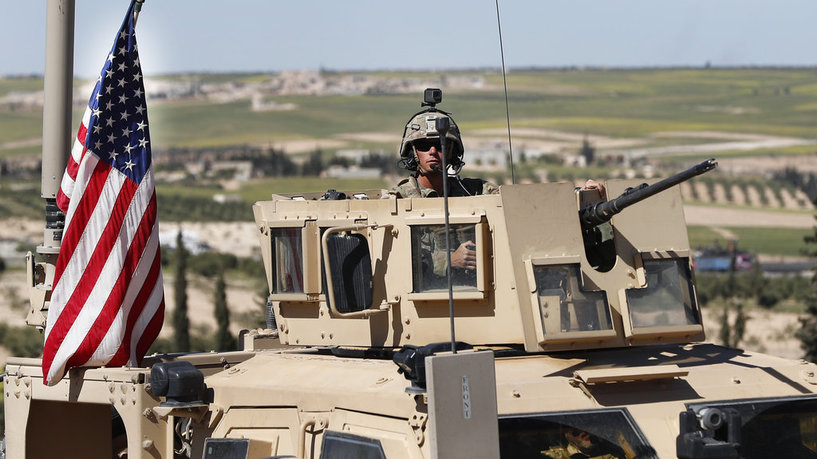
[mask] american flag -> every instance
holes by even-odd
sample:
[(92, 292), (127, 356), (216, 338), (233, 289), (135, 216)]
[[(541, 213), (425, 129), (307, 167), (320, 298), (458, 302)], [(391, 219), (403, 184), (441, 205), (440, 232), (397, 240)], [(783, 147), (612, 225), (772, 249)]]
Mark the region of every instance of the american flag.
[(134, 31), (133, 0), (97, 81), (77, 134), (57, 198), (58, 207), (66, 213), (66, 225), (57, 261), (45, 333), (42, 367), (46, 385), (59, 383), (69, 368), (80, 366), (137, 366), (161, 329), (164, 315), (164, 298), (160, 258), (156, 198), (152, 168), (146, 102)]

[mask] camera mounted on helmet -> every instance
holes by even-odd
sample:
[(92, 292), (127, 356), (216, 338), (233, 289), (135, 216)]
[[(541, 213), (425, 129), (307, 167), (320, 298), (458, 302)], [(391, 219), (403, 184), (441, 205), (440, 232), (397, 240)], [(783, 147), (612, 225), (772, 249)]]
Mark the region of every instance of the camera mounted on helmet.
[(449, 113), (435, 107), (442, 101), (442, 90), (435, 88), (429, 88), (424, 91), (424, 98), (421, 107), (429, 107), (414, 114), (405, 125), (399, 152), (400, 156), (399, 165), (407, 170), (416, 172), (418, 168), (418, 159), (414, 148), (427, 149), (429, 145), (439, 145), (442, 141), (441, 136), (436, 123), (439, 118), (447, 118), (450, 126), (444, 135), (449, 158), (448, 163), (455, 175), (459, 173), (464, 164), (463, 159), (464, 150), (458, 127)]
[(441, 103), (442, 99), (442, 90), (435, 88), (428, 88), (424, 90), (424, 101), (420, 106), (428, 106), (432, 108), (436, 108), (436, 104)]

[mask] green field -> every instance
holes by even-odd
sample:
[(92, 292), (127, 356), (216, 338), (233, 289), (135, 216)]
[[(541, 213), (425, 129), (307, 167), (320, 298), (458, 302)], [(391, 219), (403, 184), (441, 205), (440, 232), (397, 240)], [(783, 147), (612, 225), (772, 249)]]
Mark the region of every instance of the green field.
[[(811, 229), (744, 227), (727, 227), (726, 229), (738, 236), (738, 248), (749, 252), (775, 255), (792, 256), (802, 256), (802, 251), (806, 246), (803, 238), (815, 231)], [(688, 231), (691, 247), (705, 247), (715, 245), (726, 248), (730, 241), (708, 227), (702, 226), (689, 226)]]
[[(817, 141), (817, 68), (688, 69), (511, 70), (508, 75), (511, 125), (515, 150), (524, 130), (542, 129), (594, 136), (643, 139), (644, 146), (693, 145), (712, 141), (711, 137), (653, 136), (657, 132), (679, 131), (713, 131), (795, 137)], [(420, 93), (350, 96), (283, 96), (273, 98), (278, 104), (293, 103), (297, 110), (252, 112), (248, 98), (220, 104), (201, 100), (149, 101), (153, 152), (163, 152), (173, 148), (206, 148), (266, 144), (275, 146), (290, 141), (342, 141), (343, 148), (395, 151), (405, 121), (419, 107)], [(505, 100), (499, 71), (448, 72), (372, 72), (368, 76), (421, 79), (426, 78), (477, 76), (486, 81), (482, 89), (446, 89), (441, 108), (452, 112), (466, 139), (471, 132), (489, 129), (504, 130), (506, 126)], [(40, 110), (0, 105), (0, 159), (39, 156), (43, 122)], [(390, 185), (381, 180), (347, 182), (304, 177), (267, 179), (249, 182), (235, 192), (245, 204), (268, 198), (271, 193), (323, 191), (329, 188), (386, 188)], [(806, 229), (727, 228), (740, 237), (740, 248), (760, 253), (799, 255)], [(1, 190), (0, 207), (7, 215), (40, 216), (38, 200), (31, 201), (25, 192)], [(161, 202), (182, 196), (205, 201), (224, 191), (219, 188), (160, 184), (157, 188)], [(204, 74), (161, 77), (168, 80), (195, 80), (205, 83), (256, 83), (270, 78), (263, 74)], [(566, 180), (608, 176), (609, 171), (594, 166), (583, 169), (547, 163), (549, 179)], [(816, 145), (719, 152), (719, 158), (765, 154), (788, 155), (814, 155), (817, 151)], [(37, 91), (43, 87), (39, 77), (0, 78), (0, 98), (14, 92)], [(706, 227), (690, 227), (692, 245), (708, 245), (719, 235)], [(517, 178), (533, 178), (536, 170), (544, 165), (517, 162)], [(711, 155), (690, 156), (661, 156), (664, 163), (685, 163)], [(505, 180), (501, 172), (477, 173), (494, 181)], [(74, 126), (78, 123), (84, 107), (74, 107)], [(362, 132), (381, 136), (361, 136)], [(727, 178), (731, 183), (742, 178)]]
[[(389, 188), (391, 186), (383, 180), (377, 179), (357, 180), (349, 180), (313, 177), (283, 177), (281, 178), (271, 178), (249, 182), (243, 186), (236, 194), (245, 202), (253, 202), (261, 200), (269, 200), (272, 194), (291, 193), (325, 192), (329, 189), (344, 190), (353, 189), (357, 190)], [(175, 186), (171, 184), (163, 184), (157, 187), (157, 191), (162, 197), (170, 198), (177, 196), (192, 196), (210, 200), (216, 193), (224, 193), (222, 189), (212, 188), (193, 188), (185, 186)]]
[[(512, 71), (508, 74), (511, 129), (542, 128), (615, 137), (643, 137), (656, 132), (680, 130), (707, 130), (800, 137), (817, 140), (817, 68), (797, 69), (652, 69), (564, 71), (560, 70)], [(299, 109), (288, 111), (253, 112), (247, 99), (224, 104), (196, 101), (156, 101), (150, 105), (151, 132), (155, 149), (178, 147), (201, 147), (271, 143), (294, 139), (334, 139), (340, 134), (367, 132), (388, 133), (398, 138), (406, 118), (419, 106), (419, 95), (324, 96), (284, 96), (274, 98), (277, 103), (295, 103)], [(505, 128), (505, 105), (501, 76), (496, 72), (446, 72), (445, 76), (475, 75), (484, 77), (487, 85), (481, 90), (447, 90), (442, 107), (453, 112), (465, 136), (471, 129)], [(5, 143), (39, 138), (42, 124), (40, 111), (10, 110), (0, 107), (0, 137)], [(30, 78), (0, 78), (0, 96), (15, 91), (38, 89), (38, 80)], [(265, 75), (216, 74), (197, 76), (203, 82), (248, 81), (264, 80)], [(391, 74), (381, 72), (372, 75), (423, 77), (440, 75), (402, 72)], [(352, 147), (393, 148), (393, 144), (362, 143)], [(20, 152), (0, 144), (0, 157)], [(815, 152), (812, 148), (784, 152), (792, 153)], [(79, 107), (75, 112), (77, 123), (82, 111)], [(737, 113), (723, 108), (739, 109)]]

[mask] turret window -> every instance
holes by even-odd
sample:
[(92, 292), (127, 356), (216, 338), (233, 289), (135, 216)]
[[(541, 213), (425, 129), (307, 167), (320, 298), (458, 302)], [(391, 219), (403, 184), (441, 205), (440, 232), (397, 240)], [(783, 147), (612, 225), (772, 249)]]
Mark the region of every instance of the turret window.
[(579, 264), (550, 265), (534, 266), (533, 271), (542, 327), (545, 335), (549, 335), (576, 332), (589, 332), (613, 329), (606, 297), (603, 292), (586, 291), (582, 288)]
[(664, 259), (644, 260), (643, 264), (647, 287), (641, 288), (626, 289), (626, 294), (632, 328), (641, 328), (663, 326), (683, 326), (700, 324), (694, 302), (688, 258), (677, 258), (673, 259)]
[(303, 259), (302, 229), (295, 227), (290, 228), (272, 228), (272, 241), (273, 293), (304, 293)]

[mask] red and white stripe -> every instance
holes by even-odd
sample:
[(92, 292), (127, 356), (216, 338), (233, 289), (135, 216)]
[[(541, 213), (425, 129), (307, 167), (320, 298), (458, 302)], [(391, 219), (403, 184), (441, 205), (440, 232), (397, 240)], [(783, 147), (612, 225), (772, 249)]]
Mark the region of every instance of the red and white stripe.
[(67, 213), (75, 182), (76, 182), (77, 172), (82, 159), (86, 151), (85, 144), (87, 132), (87, 127), (90, 123), (91, 110), (90, 107), (86, 107), (70, 156), (67, 161), (66, 170), (63, 176), (60, 187), (57, 194), (56, 203), (62, 212)]
[[(156, 212), (156, 198), (152, 174), (149, 170), (139, 185), (89, 151), (83, 149), (72, 180), (62, 180), (73, 188), (69, 195), (65, 230), (57, 263), (45, 336), (43, 371), (47, 384), (53, 385), (63, 377), (67, 368), (78, 366), (109, 365), (140, 365), (142, 357), (161, 329), (164, 304)], [(65, 175), (71, 175), (69, 166)]]

